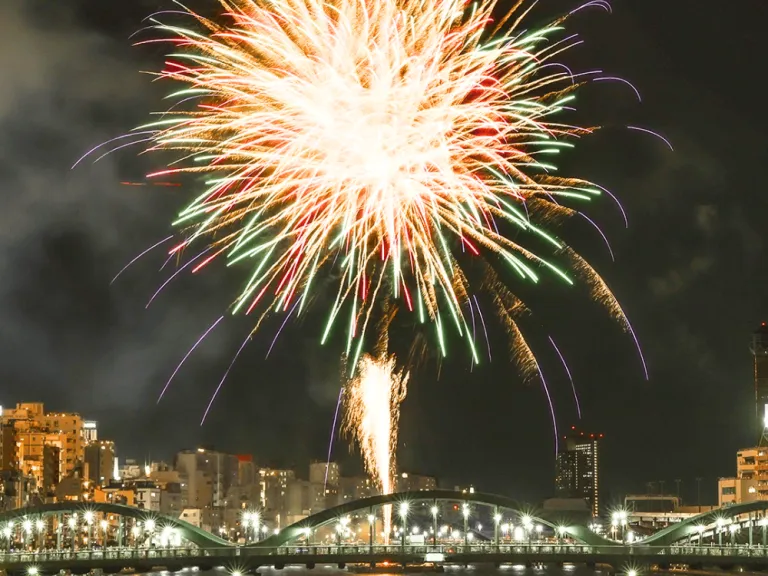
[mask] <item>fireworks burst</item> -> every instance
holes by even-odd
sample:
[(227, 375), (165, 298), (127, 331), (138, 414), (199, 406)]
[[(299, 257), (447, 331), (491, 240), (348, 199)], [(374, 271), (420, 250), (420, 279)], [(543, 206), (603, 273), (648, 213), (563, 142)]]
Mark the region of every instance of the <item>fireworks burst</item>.
[[(396, 450), (400, 410), (400, 406), (406, 395), (409, 376), (405, 371), (397, 371), (395, 356), (375, 358), (365, 354), (361, 359), (355, 377), (346, 387), (344, 393), (344, 419), (342, 424), (344, 432), (359, 445), (366, 470), (376, 483), (381, 494), (389, 494), (393, 492), (396, 469)], [(385, 522), (384, 533), (389, 535), (389, 527), (391, 510), (388, 506), (385, 512)]]
[[(257, 314), (256, 328), (268, 313), (305, 310), (320, 272), (339, 280), (322, 340), (342, 321), (345, 327), (350, 365), (372, 370), (373, 360), (357, 363), (377, 300), (387, 293), (434, 327), (444, 355), (446, 325), (452, 324), (468, 343), (474, 361), (480, 361), (466, 316), (476, 309), (485, 326), (475, 295), (480, 288), (465, 273), (462, 263), (483, 255), (502, 265), (486, 285), (505, 284), (507, 274), (538, 283), (544, 273), (572, 284), (570, 274), (555, 263), (568, 247), (542, 227), (553, 218), (577, 213), (568, 203), (596, 199), (601, 188), (582, 180), (555, 177), (546, 159), (573, 145), (570, 141), (593, 130), (554, 121), (554, 117), (568, 108), (581, 79), (556, 62), (558, 55), (581, 41), (562, 33), (563, 19), (543, 28), (523, 30), (521, 23), (527, 13), (522, 0), (499, 22), (492, 19), (496, 0), (284, 0), (220, 0), (224, 13), (219, 23), (181, 7), (194, 24), (190, 29), (152, 21), (167, 36), (149, 42), (169, 42), (176, 47), (159, 76), (183, 83), (176, 106), (136, 133), (151, 140), (150, 150), (169, 150), (177, 155), (173, 165), (151, 176), (191, 173), (208, 175), (207, 188), (180, 215), (176, 223), (188, 233), (171, 253), (202, 244), (195, 272), (219, 257), (252, 266), (252, 274), (232, 309)], [(604, 282), (588, 267), (609, 309), (628, 325)], [(505, 313), (505, 322), (516, 322), (511, 313)], [(552, 249), (541, 256), (541, 245)]]

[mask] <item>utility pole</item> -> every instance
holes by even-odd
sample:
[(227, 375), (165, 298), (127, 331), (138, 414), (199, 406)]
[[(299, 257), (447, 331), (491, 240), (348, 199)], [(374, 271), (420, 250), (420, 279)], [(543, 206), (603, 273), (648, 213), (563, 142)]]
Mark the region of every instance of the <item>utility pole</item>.
[(676, 489), (676, 495), (679, 500), (680, 498), (680, 489), (682, 480), (680, 479), (675, 479)]
[(660, 489), (660, 495), (663, 496), (664, 494), (665, 480), (661, 480), (659, 481)]
[(698, 512), (701, 513), (701, 498), (700, 489), (701, 485), (702, 477), (696, 477), (697, 489), (697, 500)]

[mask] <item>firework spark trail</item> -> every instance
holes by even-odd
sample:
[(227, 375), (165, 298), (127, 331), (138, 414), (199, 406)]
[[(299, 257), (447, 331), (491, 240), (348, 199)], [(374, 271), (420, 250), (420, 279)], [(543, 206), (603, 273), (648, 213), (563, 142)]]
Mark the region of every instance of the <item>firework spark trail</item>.
[(485, 337), (489, 359), (489, 362), (492, 358), (491, 353), (491, 347), (483, 314), (476, 296), (472, 296), (475, 302), (475, 306), (478, 312), (481, 322), (485, 336)]
[(284, 319), (280, 327), (275, 335), (269, 348), (267, 352), (266, 357), (270, 357), (269, 356), (285, 326), (295, 310), (298, 306), (300, 302), (295, 302), (293, 307)]
[[(119, 136), (97, 145), (83, 155), (72, 165), (71, 170), (75, 169), (83, 160), (100, 148), (108, 144), (121, 140), (142, 135), (149, 135), (157, 133), (151, 129), (147, 131), (134, 131), (129, 134)], [(132, 144), (138, 144), (146, 141), (146, 139), (142, 139), (131, 143)]]
[[(182, 9), (196, 23), (189, 29), (150, 20), (164, 36), (146, 42), (168, 42), (175, 47), (159, 76), (187, 85), (173, 95), (187, 105), (164, 113), (158, 121), (136, 129), (138, 133), (153, 130), (151, 150), (172, 150), (178, 159), (152, 176), (183, 173), (210, 174), (207, 188), (179, 215), (176, 224), (191, 229), (184, 246), (204, 241), (217, 250), (204, 264), (222, 254), (231, 264), (250, 263), (253, 273), (231, 310), (265, 315), (307, 303), (317, 275), (328, 268), (339, 280), (322, 339), (326, 340), (333, 325), (344, 323), (351, 366), (355, 368), (377, 299), (388, 293), (430, 319), (445, 355), (445, 330), (451, 323), (478, 359), (464, 304), (477, 290), (456, 261), (493, 253), (521, 281), (540, 282), (543, 273), (573, 283), (555, 261), (567, 246), (541, 226), (569, 209), (564, 203), (591, 200), (601, 195), (600, 187), (583, 180), (551, 176), (556, 168), (545, 160), (572, 146), (570, 141), (594, 130), (557, 122), (552, 117), (571, 106), (575, 90), (586, 77), (558, 64), (561, 53), (582, 42), (574, 35), (559, 36), (565, 17), (544, 28), (525, 30), (521, 25), (529, 9), (523, 1), (503, 19), (494, 23), (495, 0), (423, 0), (285, 0), (279, 3), (256, 0), (219, 0), (225, 12), (220, 23)], [(552, 252), (541, 255), (525, 246), (530, 239), (545, 240)], [(606, 1), (594, 0), (573, 11), (588, 7), (611, 8)]]
[(643, 132), (644, 133), (649, 134), (659, 139), (664, 142), (671, 151), (675, 151), (671, 141), (657, 132), (645, 128), (634, 126), (627, 126), (628, 129), (635, 131)]
[(343, 386), (340, 390), (338, 397), (331, 430), (328, 452), (327, 457), (327, 461), (325, 473), (323, 493), (325, 494), (326, 492), (328, 477), (328, 473), (331, 461), (333, 446), (338, 418), (343, 400), (344, 389)]
[(535, 366), (535, 369), (537, 373), (546, 397), (550, 413), (554, 436), (555, 458), (559, 452), (559, 437), (556, 414), (553, 400), (547, 382), (538, 362), (535, 357), (532, 356), (532, 360)]
[(253, 334), (250, 332), (241, 345), (228, 367), (213, 394), (205, 411), (200, 423), (201, 427), (205, 422), (214, 402), (218, 395), (231, 370), (236, 362), (240, 354), (244, 349), (251, 338)]
[(619, 82), (624, 84), (631, 88), (634, 92), (639, 102), (643, 103), (642, 96), (640, 92), (632, 83), (625, 79), (618, 77), (601, 77), (599, 78), (594, 78), (593, 81), (596, 82)]
[(615, 257), (611, 246), (609, 241), (607, 237), (600, 227), (589, 217), (581, 212), (578, 214), (583, 217), (591, 226), (597, 230), (604, 242), (608, 250), (612, 260), (615, 262)]
[(574, 262), (574, 268), (584, 279), (590, 288), (593, 299), (603, 305), (611, 312), (614, 317), (619, 319), (623, 328), (632, 338), (641, 362), (645, 379), (649, 381), (649, 374), (647, 364), (639, 340), (636, 335), (635, 331), (615, 296), (606, 283), (583, 258), (574, 251), (569, 248), (565, 250)]
[(223, 319), (225, 316), (221, 316), (201, 335), (195, 343), (188, 351), (176, 368), (168, 380), (160, 394), (157, 402), (159, 403), (168, 389), (174, 378), (188, 358), (201, 343), (216, 327)]
[[(343, 428), (346, 434), (352, 437), (360, 447), (366, 471), (374, 479), (381, 494), (389, 494), (393, 492), (396, 469), (396, 453), (400, 408), (407, 392), (408, 373), (396, 370), (396, 361), (394, 356), (376, 358), (366, 355), (361, 358), (357, 372), (358, 376), (349, 383), (345, 390)], [(389, 515), (385, 509), (384, 533), (389, 535), (391, 520), (391, 508), (387, 508)]]
[(171, 235), (162, 240), (161, 240), (143, 251), (124, 266), (115, 276), (110, 282), (110, 286), (132, 265), (142, 257), (156, 248), (172, 239), (174, 235)]
[(569, 379), (571, 386), (577, 410), (579, 421), (582, 417), (580, 403), (573, 378), (564, 357), (555, 342), (553, 338), (549, 335), (549, 340), (556, 352), (559, 357)]
[[(157, 290), (151, 297), (145, 306), (145, 308), (149, 308), (149, 307), (156, 298), (169, 283), (189, 266), (211, 250), (213, 248), (211, 246), (191, 259), (174, 272)], [(175, 252), (172, 252), (169, 257), (175, 256)], [(166, 265), (164, 263), (163, 267)]]

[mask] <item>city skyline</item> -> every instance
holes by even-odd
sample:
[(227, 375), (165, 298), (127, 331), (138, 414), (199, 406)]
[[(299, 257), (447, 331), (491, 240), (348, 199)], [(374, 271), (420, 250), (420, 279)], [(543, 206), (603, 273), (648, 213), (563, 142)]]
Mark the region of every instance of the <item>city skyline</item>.
[[(138, 253), (167, 235), (166, 223), (190, 190), (121, 184), (142, 182), (151, 165), (129, 152), (69, 170), (86, 150), (139, 124), (163, 96), (138, 69), (154, 69), (162, 54), (150, 48), (132, 48), (128, 37), (158, 5), (148, 0), (113, 6), (86, 0), (53, 7), (37, 0), (13, 0), (0, 7), (0, 47), (9, 55), (10, 82), (0, 90), (0, 193), (4, 206), (0, 244), (0, 375), (6, 404), (35, 399), (58, 411), (76, 410), (100, 423), (122, 452), (137, 456), (172, 453), (181, 446), (214, 445), (290, 464), (325, 458), (340, 384), (339, 341), (322, 349), (314, 335), (322, 317), (289, 324), (272, 347), (280, 323), (268, 324), (232, 372), (204, 428), (199, 420), (240, 343), (252, 326), (248, 319), (230, 319), (187, 362), (161, 403), (156, 402), (168, 377), (197, 337), (221, 314), (223, 280), (178, 281), (146, 310), (146, 302), (169, 275), (161, 255), (140, 261), (112, 285), (113, 276)], [(533, 342), (550, 385), (561, 431), (573, 424), (605, 432), (605, 483), (620, 493), (641, 491), (648, 480), (683, 478), (687, 499), (694, 497), (697, 477), (705, 478), (713, 500), (716, 477), (732, 474), (735, 450), (753, 445), (754, 397), (749, 335), (768, 314), (763, 288), (768, 282), (764, 259), (766, 201), (743, 166), (761, 166), (766, 159), (760, 137), (766, 120), (749, 112), (759, 108), (758, 96), (744, 85), (751, 75), (743, 56), (755, 50), (766, 5), (748, 0), (737, 13), (721, 5), (693, 14), (681, 7), (665, 6), (660, 20), (657, 6), (617, 3), (612, 15), (599, 13), (573, 21), (586, 43), (576, 60), (632, 80), (645, 100), (635, 106), (624, 85), (591, 87), (580, 104), (608, 128), (564, 163), (608, 187), (622, 199), (630, 222), (629, 230), (608, 203), (595, 212), (617, 258), (614, 264), (599, 235), (586, 222), (570, 221), (580, 252), (587, 252), (625, 306), (648, 358), (652, 380), (645, 384), (630, 340), (580, 292), (531, 294), (529, 300), (540, 321)], [(537, 382), (524, 382), (504, 356), (505, 336), (491, 327), (494, 360), (472, 369), (461, 355), (429, 356), (413, 374), (409, 395), (402, 408), (399, 458), (403, 468), (485, 485), (489, 491), (539, 501), (550, 487), (555, 464), (547, 402)], [(584, 417), (579, 423), (568, 377), (547, 341), (555, 339), (573, 374)], [(623, 128), (627, 125), (649, 126), (669, 137), (677, 151)], [(356, 467), (358, 459), (338, 437), (332, 453), (347, 467)], [(430, 337), (416, 325), (393, 326), (395, 346), (398, 332)], [(715, 46), (709, 40), (726, 28), (742, 31)], [(573, 2), (555, 0), (541, 11), (572, 9)], [(712, 82), (712, 70), (730, 70), (731, 81)], [(670, 444), (678, 453), (667, 461), (654, 455), (671, 453)]]

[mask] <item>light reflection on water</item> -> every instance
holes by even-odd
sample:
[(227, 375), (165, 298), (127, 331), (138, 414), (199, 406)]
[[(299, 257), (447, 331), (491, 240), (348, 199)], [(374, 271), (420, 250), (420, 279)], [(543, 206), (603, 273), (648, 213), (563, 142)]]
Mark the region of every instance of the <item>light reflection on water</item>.
[[(560, 567), (553, 565), (527, 568), (523, 565), (505, 565), (499, 568), (489, 565), (480, 564), (467, 567), (455, 566), (446, 566), (443, 573), (447, 576), (610, 576), (615, 573), (610, 570), (601, 568), (591, 569), (583, 565), (579, 566), (567, 565)], [(373, 572), (363, 569), (340, 569), (335, 566), (326, 566), (320, 565), (311, 570), (301, 566), (289, 566), (279, 571), (270, 567), (262, 567), (258, 569), (258, 573), (263, 576), (354, 576), (359, 575), (382, 576), (432, 576), (440, 573), (427, 569), (401, 570), (386, 571), (382, 566)], [(166, 571), (151, 573), (151, 576), (231, 576), (231, 571), (220, 569), (216, 569), (209, 571), (196, 571), (186, 570), (174, 573)]]

